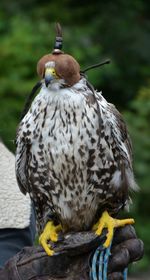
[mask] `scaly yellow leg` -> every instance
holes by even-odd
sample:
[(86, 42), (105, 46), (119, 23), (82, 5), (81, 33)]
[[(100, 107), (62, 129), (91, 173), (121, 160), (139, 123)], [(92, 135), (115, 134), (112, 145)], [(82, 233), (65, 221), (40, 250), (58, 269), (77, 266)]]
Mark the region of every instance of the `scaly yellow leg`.
[(107, 211), (104, 211), (101, 217), (97, 223), (93, 226), (93, 229), (97, 235), (101, 235), (103, 229), (106, 228), (108, 229), (107, 237), (105, 242), (103, 246), (107, 248), (108, 247), (110, 246), (113, 236), (114, 228), (115, 228), (127, 225), (128, 224), (132, 224), (134, 223), (134, 219), (123, 219), (121, 220), (113, 218), (109, 215)]
[(43, 232), (40, 236), (39, 238), (39, 242), (42, 246), (48, 255), (51, 256), (55, 253), (54, 252), (51, 248), (50, 250), (50, 246), (47, 242), (50, 240), (54, 242), (56, 242), (58, 239), (58, 233), (62, 228), (60, 224), (56, 226), (54, 225), (52, 221), (49, 221), (46, 225)]

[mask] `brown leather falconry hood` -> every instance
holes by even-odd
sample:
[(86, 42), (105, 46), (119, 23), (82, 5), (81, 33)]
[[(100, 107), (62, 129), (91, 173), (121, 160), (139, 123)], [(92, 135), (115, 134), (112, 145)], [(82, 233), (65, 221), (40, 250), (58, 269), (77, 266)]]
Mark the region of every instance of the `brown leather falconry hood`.
[(74, 85), (76, 83), (80, 80), (80, 66), (76, 60), (71, 56), (67, 54), (65, 54), (61, 51), (62, 47), (62, 32), (61, 27), (59, 23), (57, 23), (56, 26), (56, 36), (54, 48), (53, 52), (50, 54), (45, 55), (38, 61), (37, 68), (37, 72), (41, 79), (42, 78), (44, 77), (45, 69), (45, 64), (48, 62), (55, 62), (55, 70), (60, 79), (64, 79), (67, 85), (70, 86)]

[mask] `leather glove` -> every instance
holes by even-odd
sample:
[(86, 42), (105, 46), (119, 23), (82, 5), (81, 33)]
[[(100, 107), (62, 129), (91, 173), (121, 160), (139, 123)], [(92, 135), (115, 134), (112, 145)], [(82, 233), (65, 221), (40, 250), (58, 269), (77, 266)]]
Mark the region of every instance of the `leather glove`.
[(144, 250), (144, 246), (142, 241), (141, 240), (137, 238), (134, 227), (130, 225), (120, 228), (116, 229), (112, 246), (111, 252), (112, 254), (109, 261), (108, 272), (108, 280), (123, 280), (123, 275), (122, 271), (131, 263), (137, 261), (142, 258)]
[[(55, 254), (51, 257), (47, 256), (42, 247), (39, 246), (35, 247), (27, 247), (8, 261), (4, 268), (0, 272), (0, 280), (34, 280), (59, 280), (61, 277), (61, 280), (89, 280), (89, 261), (91, 257), (91, 252), (95, 251), (98, 246), (104, 242), (106, 232), (103, 233), (101, 237), (97, 236), (92, 232), (83, 232), (79, 233), (74, 233), (66, 234), (63, 239), (54, 244), (53, 243)], [(118, 229), (115, 232), (112, 246), (111, 255), (108, 266), (108, 280), (122, 280), (123, 276), (122, 272), (124, 268), (128, 266), (131, 262), (139, 260), (143, 255), (143, 242), (137, 238), (133, 227), (129, 225)]]

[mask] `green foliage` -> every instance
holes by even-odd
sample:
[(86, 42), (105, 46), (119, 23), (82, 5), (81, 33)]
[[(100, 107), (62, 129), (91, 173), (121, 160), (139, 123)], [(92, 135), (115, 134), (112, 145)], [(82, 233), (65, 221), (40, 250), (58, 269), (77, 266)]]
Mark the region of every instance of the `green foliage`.
[(90, 65), (97, 63), (105, 58), (111, 58), (111, 64), (88, 72), (88, 79), (98, 90), (102, 90), (104, 95), (108, 101), (112, 102), (122, 111), (127, 122), (133, 143), (135, 172), (137, 181), (141, 188), (140, 193), (133, 198), (134, 203), (132, 208), (132, 212), (137, 221), (136, 226), (139, 235), (145, 242), (146, 253), (145, 257), (141, 263), (139, 268), (146, 268), (150, 255), (149, 235), (150, 225), (148, 218), (150, 211), (150, 206), (149, 202), (150, 196), (149, 186), (150, 178), (149, 166), (150, 162), (150, 157), (149, 153), (150, 147), (150, 131), (149, 127), (150, 111), (150, 89), (148, 83), (150, 68), (150, 56), (149, 52), (150, 48), (149, 31), (150, 27), (149, 12), (149, 3), (145, 0), (139, 0), (131, 1), (127, 0), (105, 1), (90, 0), (88, 1), (58, 0), (44, 1), (34, 0), (27, 1), (19, 0), (9, 0), (7, 1), (1, 0), (0, 5), (0, 34), (1, 38), (0, 49), (1, 58), (0, 79), (0, 135), (9, 148), (14, 151), (15, 147), (13, 141), (15, 138), (16, 129), (25, 99), (38, 79), (36, 72), (36, 65), (38, 60), (45, 54), (50, 52), (53, 48), (54, 36), (54, 22), (58, 21), (62, 22), (64, 34), (64, 51), (69, 53), (75, 57), (79, 62), (82, 69)]
[[(143, 259), (136, 267), (136, 272), (138, 269), (145, 270), (149, 260), (150, 252), (149, 232), (150, 228), (150, 223), (149, 219), (150, 211), (150, 205), (149, 201), (150, 197), (150, 187), (149, 189), (150, 175), (149, 169), (150, 163), (150, 126), (149, 122), (150, 118), (150, 87), (142, 87), (139, 92), (139, 94), (135, 100), (130, 103), (130, 111), (125, 111), (124, 116), (127, 122), (129, 131), (132, 139), (134, 151), (134, 163), (135, 175), (140, 188), (139, 194), (136, 194), (136, 201), (133, 197), (134, 203), (134, 207), (132, 207), (132, 214), (135, 218), (136, 224), (135, 226), (138, 234), (145, 244), (145, 255)], [(131, 269), (134, 271), (134, 268)]]
[(149, 122), (150, 118), (150, 87), (146, 88), (142, 88), (139, 93), (138, 97), (133, 101), (132, 102), (129, 107), (130, 111), (126, 112), (125, 116), (128, 124), (128, 126), (133, 143), (134, 151), (135, 171), (137, 175), (137, 181), (142, 185), (142, 189), (146, 192), (150, 193), (149, 185), (150, 179), (149, 167), (150, 161), (150, 152), (149, 154), (150, 148), (150, 126)]

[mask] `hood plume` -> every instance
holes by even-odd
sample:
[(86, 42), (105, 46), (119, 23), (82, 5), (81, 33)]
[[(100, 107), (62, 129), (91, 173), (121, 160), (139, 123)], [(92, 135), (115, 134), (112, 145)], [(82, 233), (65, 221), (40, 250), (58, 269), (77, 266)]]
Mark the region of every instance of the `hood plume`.
[(54, 49), (52, 53), (54, 54), (58, 54), (62, 53), (61, 49), (62, 49), (63, 38), (62, 37), (62, 29), (60, 24), (58, 23), (57, 22), (55, 26), (56, 32), (56, 36), (55, 40)]

